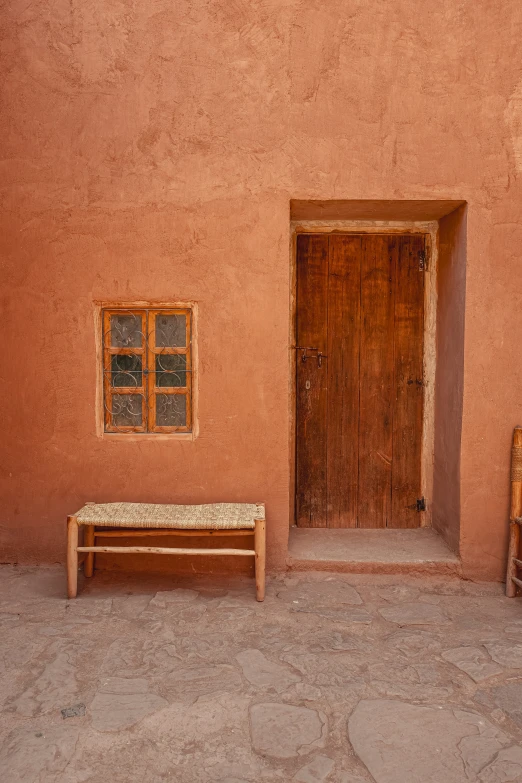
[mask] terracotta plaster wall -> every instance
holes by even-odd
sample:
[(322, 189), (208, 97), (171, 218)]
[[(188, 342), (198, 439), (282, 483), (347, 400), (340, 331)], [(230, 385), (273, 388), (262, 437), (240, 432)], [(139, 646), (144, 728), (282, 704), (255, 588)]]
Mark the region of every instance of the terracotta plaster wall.
[[(522, 7), (518, 0), (494, 2), (339, 0), (178, 0), (53, 0), (29, 4), (13, 0), (2, 8), (1, 224), (3, 364), (2, 559), (28, 562), (64, 560), (64, 516), (86, 500), (267, 500), (270, 567), (284, 567), (289, 519), (289, 199), (464, 199), (468, 204), (463, 406), (460, 466), (460, 547), (467, 574), (497, 580), (503, 571), (510, 432), (520, 418), (521, 371), (515, 364), (522, 331), (520, 252), (522, 245)], [(196, 301), (199, 309), (199, 438), (194, 442), (117, 442), (97, 437), (95, 423), (95, 347), (93, 302), (114, 298)]]

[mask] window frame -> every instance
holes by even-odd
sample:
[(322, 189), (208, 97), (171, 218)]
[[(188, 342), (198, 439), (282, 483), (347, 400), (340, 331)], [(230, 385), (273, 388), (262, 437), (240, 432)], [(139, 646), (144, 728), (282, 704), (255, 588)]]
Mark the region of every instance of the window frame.
[[(170, 306), (137, 306), (121, 304), (101, 307), (102, 371), (103, 433), (124, 435), (131, 434), (143, 435), (166, 434), (193, 434), (193, 307), (188, 305)], [(156, 327), (155, 318), (159, 315), (184, 315), (186, 320), (185, 347), (156, 346)], [(111, 316), (127, 314), (141, 318), (141, 330), (142, 338), (140, 347), (128, 347), (112, 346), (111, 332), (112, 334)], [(118, 426), (113, 423), (112, 396), (120, 394), (139, 394), (142, 398), (142, 423), (138, 425), (130, 425)], [(128, 355), (141, 356), (141, 386), (112, 386), (112, 359), (113, 355)], [(182, 371), (185, 375), (185, 386), (158, 386), (156, 375), (156, 358), (160, 355), (186, 355), (186, 365)], [(186, 425), (176, 426), (157, 425), (157, 396), (161, 395), (185, 395), (186, 403)]]

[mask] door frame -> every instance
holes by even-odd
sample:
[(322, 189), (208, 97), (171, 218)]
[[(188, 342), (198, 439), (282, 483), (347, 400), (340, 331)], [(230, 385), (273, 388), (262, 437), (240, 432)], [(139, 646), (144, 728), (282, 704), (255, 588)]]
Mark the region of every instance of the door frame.
[(297, 282), (297, 235), (302, 234), (421, 234), (425, 236), (428, 264), (425, 272), (424, 303), (424, 345), (423, 368), (425, 385), (424, 390), (423, 423), (421, 459), (421, 494), (426, 500), (426, 511), (422, 514), (421, 527), (432, 527), (433, 469), (434, 461), (436, 341), (437, 287), (438, 237), (438, 221), (316, 220), (290, 221), (290, 314), (289, 359), (290, 384), (289, 389), (290, 497), (289, 516), (290, 526), (296, 525), (296, 466), (297, 444), (296, 434), (297, 420), (296, 368)]

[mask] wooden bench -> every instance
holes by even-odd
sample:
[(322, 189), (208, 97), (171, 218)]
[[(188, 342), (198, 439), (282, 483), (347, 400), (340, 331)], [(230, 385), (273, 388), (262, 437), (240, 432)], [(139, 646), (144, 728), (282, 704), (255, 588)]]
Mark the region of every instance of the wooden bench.
[(518, 571), (522, 568), (522, 561), (520, 557), (520, 527), (522, 523), (522, 427), (518, 426), (514, 430), (511, 457), (511, 486), (509, 540), (506, 581), (506, 596), (514, 598), (517, 594), (517, 589), (522, 587), (522, 580)]
[[(226, 503), (199, 505), (182, 505), (119, 503), (97, 504), (88, 502), (81, 510), (67, 519), (67, 592), (69, 598), (76, 598), (77, 592), (79, 553), (85, 553), (84, 566), (84, 576), (92, 577), (94, 569), (94, 557), (96, 553), (143, 554), (253, 556), (255, 560), (256, 599), (263, 602), (265, 593), (265, 559), (266, 545), (264, 504)], [(254, 549), (216, 548), (184, 548), (137, 546), (95, 546), (96, 537), (106, 538), (160, 536), (164, 535), (189, 536), (254, 536)], [(79, 526), (85, 527), (84, 546), (79, 546)]]

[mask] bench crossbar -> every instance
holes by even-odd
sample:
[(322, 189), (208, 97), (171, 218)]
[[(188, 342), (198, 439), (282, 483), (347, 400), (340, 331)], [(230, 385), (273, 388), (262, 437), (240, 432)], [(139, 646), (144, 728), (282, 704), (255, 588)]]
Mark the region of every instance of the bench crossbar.
[(253, 556), (256, 554), (255, 550), (246, 549), (208, 548), (184, 548), (129, 546), (78, 546), (76, 551), (81, 552), (104, 553), (145, 553), (158, 554), (187, 555), (191, 554), (196, 555), (228, 555)]

